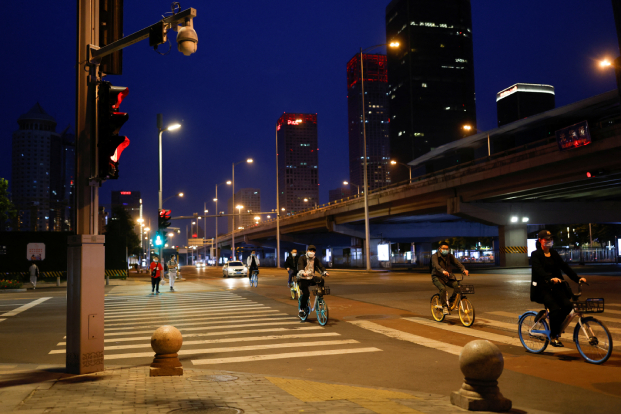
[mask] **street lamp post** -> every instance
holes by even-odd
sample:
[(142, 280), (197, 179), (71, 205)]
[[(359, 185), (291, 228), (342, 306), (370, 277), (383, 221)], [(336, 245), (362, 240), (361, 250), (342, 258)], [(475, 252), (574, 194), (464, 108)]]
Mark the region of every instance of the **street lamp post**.
[(368, 163), (367, 150), (366, 127), (366, 114), (365, 103), (364, 80), (364, 63), (363, 65), (364, 58), (363, 53), (382, 46), (387, 46), (395, 48), (400, 46), (398, 42), (392, 42), (388, 44), (375, 45), (364, 50), (360, 47), (360, 65), (361, 85), (362, 107), (363, 140), (363, 145), (364, 149), (363, 153), (364, 161), (364, 180), (363, 185), (364, 201), (365, 223), (365, 244), (366, 270), (371, 271), (370, 248), (369, 210), (368, 203)]
[(164, 203), (169, 200), (175, 197), (183, 197), (184, 195), (184, 193), (179, 193), (176, 195), (174, 195), (167, 198), (162, 201), (162, 206), (159, 208), (161, 209)]
[[(163, 127), (163, 118), (162, 114), (157, 114), (157, 125), (159, 136), (158, 140), (159, 146), (159, 195), (158, 193), (159, 206), (158, 213), (162, 210), (163, 206), (162, 193), (163, 189), (162, 166), (162, 136), (164, 131), (172, 131), (180, 128), (182, 126), (179, 124), (175, 124), (171, 125), (166, 128)], [(162, 258), (162, 248), (160, 245), (159, 251), (159, 255), (160, 261)]]
[(279, 195), (279, 175), (278, 152), (278, 121), (275, 128), (276, 146), (276, 204), (277, 202), (276, 211), (276, 236), (277, 240), (276, 259), (276, 268), (280, 268), (280, 224), (279, 222), (280, 218)]
[(220, 214), (218, 208), (218, 186), (224, 184), (231, 185), (232, 181), (228, 180), (228, 181), (218, 184), (215, 187), (215, 197), (213, 200), (216, 204), (216, 208), (215, 229), (215, 244), (216, 254), (215, 252), (216, 258), (216, 267), (219, 263), (219, 253), (217, 249), (218, 249), (218, 215)]
[[(235, 187), (234, 178), (234, 173), (235, 165), (245, 162), (249, 163), (253, 163), (253, 159), (249, 158), (244, 161), (240, 161), (236, 163), (232, 163), (232, 205), (235, 206), (235, 193), (234, 189)], [(231, 235), (232, 239), (231, 243), (231, 247), (234, 259), (236, 259), (235, 246), (235, 236), (234, 238), (235, 230), (235, 216), (233, 213), (232, 218), (232, 230)]]
[(412, 169), (410, 165), (393, 160), (391, 160), (390, 163), (391, 165), (395, 165), (399, 164), (404, 166), (408, 168), (409, 172), (409, 179), (411, 183), (412, 175)]
[(351, 183), (347, 182), (349, 181), (344, 181), (343, 184), (346, 185), (351, 185), (356, 187), (357, 189), (357, 193), (359, 196), (360, 192), (360, 188), (359, 185), (358, 185)]
[[(483, 133), (483, 131), (481, 131), (478, 129), (470, 125), (464, 125), (463, 128), (466, 131), (470, 131), (474, 129), (476, 132)], [(491, 156), (491, 152), (490, 137), (489, 132), (487, 135), (488, 153), (488, 157)]]

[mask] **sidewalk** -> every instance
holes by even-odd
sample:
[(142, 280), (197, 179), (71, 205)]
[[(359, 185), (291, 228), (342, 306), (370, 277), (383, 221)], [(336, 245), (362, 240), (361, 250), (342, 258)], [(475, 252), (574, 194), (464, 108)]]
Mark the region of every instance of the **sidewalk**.
[(450, 404), (449, 397), (445, 396), (398, 390), (362, 387), (326, 382), (315, 382), (282, 377), (272, 377), (246, 373), (193, 369), (185, 369), (183, 377), (149, 377), (149, 367), (144, 366), (134, 367), (110, 366), (103, 372), (78, 376), (63, 373), (64, 367), (22, 365), (0, 365), (0, 411), (28, 414), (49, 413), (167, 413), (172, 412), (265, 414), (270, 413), (320, 413), (331, 414), (410, 413), (447, 414), (468, 412)]

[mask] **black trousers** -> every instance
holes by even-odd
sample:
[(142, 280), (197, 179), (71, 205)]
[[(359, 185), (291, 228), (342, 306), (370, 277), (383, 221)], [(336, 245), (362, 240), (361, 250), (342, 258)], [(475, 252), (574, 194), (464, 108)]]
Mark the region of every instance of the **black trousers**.
[(248, 271), (248, 275), (249, 279), (251, 278), (254, 271), (256, 271), (258, 275), (258, 267), (254, 266), (251, 266)]
[(452, 288), (453, 288), (453, 292), (450, 299), (455, 299), (455, 298), (459, 292), (459, 281), (449, 279), (446, 285), (436, 276), (432, 276), (432, 281), (437, 288), (439, 289), (441, 302), (443, 306), (448, 306), (445, 297), (446, 297), (447, 285)]
[(318, 286), (323, 287), (325, 282), (323, 278), (321, 277), (314, 276), (313, 279), (299, 279), (299, 287), (302, 292), (300, 299), (300, 306), (302, 310), (307, 306), (310, 294), (309, 287), (312, 286)]
[(543, 296), (543, 300), (544, 304), (549, 311), (550, 327), (552, 338), (559, 336), (560, 334), (562, 324), (573, 308), (565, 288), (561, 282), (553, 285), (550, 291), (546, 292)]
[(159, 291), (159, 285), (161, 278), (161, 277), (152, 278), (154, 277), (151, 278), (152, 286), (152, 293), (155, 289), (158, 293)]

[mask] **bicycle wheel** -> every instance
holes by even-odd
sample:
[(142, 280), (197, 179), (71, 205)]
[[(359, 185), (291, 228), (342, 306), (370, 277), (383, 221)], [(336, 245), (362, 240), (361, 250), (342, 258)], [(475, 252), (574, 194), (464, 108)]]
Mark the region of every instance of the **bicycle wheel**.
[(474, 308), (469, 300), (465, 298), (462, 298), (458, 306), (460, 320), (464, 326), (468, 327), (472, 326), (475, 320), (475, 312)]
[[(302, 321), (306, 321), (308, 318), (310, 312), (308, 307), (306, 307), (305, 310), (305, 316), (303, 317), (300, 316), (300, 318)], [(302, 309), (300, 303), (301, 297), (299, 297), (298, 300), (298, 310)]]
[(538, 313), (533, 311), (534, 312), (528, 312), (521, 317), (518, 323), (518, 334), (522, 344), (526, 350), (532, 353), (540, 353), (545, 350), (549, 343), (549, 339), (547, 335), (543, 334), (532, 334), (531, 330), (544, 330), (549, 332), (548, 322), (545, 318), (536, 323), (535, 324), (535, 319)]
[(318, 300), (316, 312), (318, 322), (321, 326), (325, 326), (327, 324), (329, 317), (329, 311), (327, 303), (324, 300), (321, 296)]
[(608, 360), (613, 350), (613, 341), (610, 333), (604, 324), (593, 317), (587, 317), (582, 319), (582, 328), (579, 323), (575, 326), (574, 335), (574, 341), (579, 352), (587, 362), (595, 364), (602, 364)]
[(430, 304), (432, 317), (437, 321), (440, 322), (444, 320), (445, 316), (443, 313), (442, 303), (441, 302), (439, 294), (434, 294), (431, 298)]
[(291, 299), (294, 300), (296, 299), (296, 292), (295, 288), (290, 288), (290, 291)]
[(254, 287), (258, 287), (258, 274), (255, 274), (254, 277)]

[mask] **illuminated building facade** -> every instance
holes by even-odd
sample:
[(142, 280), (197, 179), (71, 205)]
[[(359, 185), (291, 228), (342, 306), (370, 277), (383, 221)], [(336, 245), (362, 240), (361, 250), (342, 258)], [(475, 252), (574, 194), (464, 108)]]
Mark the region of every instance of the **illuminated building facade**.
[(285, 215), (292, 214), (319, 204), (318, 160), (317, 125), (317, 114), (305, 114), (285, 113), (277, 120), (278, 163), (279, 202), (281, 209), (286, 208), (280, 213)]
[(12, 146), (12, 175), (11, 186), (12, 200), (18, 211), (18, 218), (11, 228), (22, 231), (74, 231), (73, 213), (75, 158), (75, 136), (69, 126), (60, 134), (56, 132), (57, 121), (37, 103), (29, 111), (18, 118), (19, 129), (13, 133)]
[(540, 113), (550, 110), (555, 108), (555, 94), (554, 87), (549, 85), (518, 83), (497, 93), (496, 99), (497, 103), (497, 118), (499, 127), (512, 122)]
[(111, 191), (111, 208), (120, 207), (126, 210), (132, 218), (135, 221), (140, 218), (140, 205), (141, 195), (140, 191)]
[[(390, 183), (390, 171), (387, 167), (390, 157), (389, 123), (387, 88), (388, 83), (387, 72), (387, 59), (385, 55), (377, 54), (363, 54), (364, 63), (363, 67), (365, 96), (364, 109), (366, 117), (366, 123), (368, 183), (370, 189), (383, 187)], [(362, 98), (360, 54), (356, 54), (347, 64), (348, 108), (349, 150), (349, 181), (358, 186), (362, 187), (364, 183), (364, 143), (362, 123)]]
[[(229, 198), (228, 203), (228, 214), (236, 214), (241, 213), (241, 215), (235, 217), (235, 227), (236, 229), (249, 227), (255, 223), (254, 215), (247, 213), (261, 212), (261, 196), (260, 189), (256, 188), (244, 188), (238, 190), (235, 194), (235, 206), (243, 206), (242, 210), (235, 209), (233, 205), (233, 197)], [(232, 217), (228, 215), (228, 227), (230, 233), (233, 223)]]
[[(390, 148), (391, 158), (399, 162), (406, 163), (442, 145), (464, 137), (463, 126), (467, 124), (476, 127), (476, 116), (471, 7), (471, 0), (392, 0), (386, 8), (386, 38), (388, 42), (399, 41), (400, 47), (388, 54), (388, 96), (390, 104)], [(394, 168), (392, 182), (408, 179), (407, 168)]]

